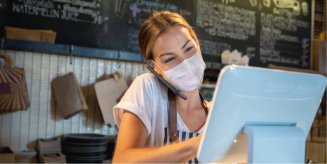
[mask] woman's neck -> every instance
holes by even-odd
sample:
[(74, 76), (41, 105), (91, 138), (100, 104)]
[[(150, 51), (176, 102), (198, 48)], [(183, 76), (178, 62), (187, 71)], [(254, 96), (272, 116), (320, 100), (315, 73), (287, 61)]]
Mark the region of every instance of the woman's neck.
[(182, 93), (186, 95), (187, 99), (185, 100), (177, 96), (176, 101), (177, 109), (180, 110), (189, 110), (197, 108), (202, 108), (202, 102), (199, 94), (199, 90), (197, 89), (193, 91), (184, 92)]

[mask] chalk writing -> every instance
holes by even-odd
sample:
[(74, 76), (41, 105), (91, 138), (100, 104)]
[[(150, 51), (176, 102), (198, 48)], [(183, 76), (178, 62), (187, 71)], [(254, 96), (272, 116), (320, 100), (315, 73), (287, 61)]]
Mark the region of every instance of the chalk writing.
[(197, 14), (197, 20), (196, 18), (197, 27), (203, 28), (208, 35), (213, 36), (238, 40), (247, 40), (251, 36), (256, 36), (255, 19), (255, 12), (253, 11), (233, 6), (229, 6), (215, 2), (202, 1), (198, 1), (197, 8), (198, 13)]
[(261, 13), (261, 20), (262, 26), (268, 26), (283, 30), (291, 31), (294, 32), (298, 30), (298, 28), (309, 28), (310, 24), (311, 23), (300, 20), (293, 19), (290, 17), (287, 18), (282, 16), (264, 13)]
[(260, 41), (260, 61), (264, 63), (272, 62), (285, 64), (290, 65), (295, 65), (305, 67), (309, 67), (310, 46), (309, 39), (298, 34), (300, 30), (310, 30), (310, 22), (299, 19), (301, 9), (304, 16), (308, 16), (308, 5), (305, 1), (301, 3), (297, 0), (284, 1), (280, 0), (273, 0), (273, 5), (271, 5), (265, 1), (264, 6), (273, 9), (271, 13), (262, 12), (260, 15), (261, 22)]
[(29, 15), (33, 15), (43, 17), (58, 19), (67, 20), (77, 22), (82, 22), (94, 24), (101, 24), (109, 20), (108, 16), (105, 16), (100, 13), (98, 9), (100, 8), (101, 0), (85, 1), (87, 0), (14, 0), (12, 3), (12, 11), (15, 13), (19, 13)]
[(191, 8), (186, 5), (186, 6), (187, 7), (176, 4), (177, 3), (183, 3), (188, 2), (187, 0), (181, 1), (176, 1), (168, 0), (170, 1), (164, 0), (164, 1), (142, 0), (133, 0), (129, 5), (129, 10), (130, 16), (126, 19), (128, 19), (128, 49), (132, 51), (137, 52), (139, 51), (137, 40), (137, 34), (141, 25), (145, 22), (148, 17), (155, 11), (168, 10), (172, 12), (176, 12), (180, 14), (186, 18), (188, 18), (192, 16), (192, 9), (194, 8)]
[(230, 45), (226, 43), (221, 43), (208, 40), (200, 40), (201, 49), (204, 54), (211, 55), (219, 56), (223, 50), (230, 49), (231, 49), (231, 45)]
[(139, 50), (138, 45), (138, 41), (137, 36), (138, 30), (133, 28), (129, 28), (128, 31), (128, 40), (129, 38), (128, 43), (129, 41), (128, 47), (131, 51), (136, 52), (140, 51)]

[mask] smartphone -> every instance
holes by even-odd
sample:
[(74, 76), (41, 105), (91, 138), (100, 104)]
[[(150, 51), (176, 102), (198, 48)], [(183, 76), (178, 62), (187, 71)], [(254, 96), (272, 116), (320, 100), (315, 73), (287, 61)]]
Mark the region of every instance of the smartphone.
[(178, 89), (171, 84), (166, 80), (159, 74), (149, 65), (146, 65), (146, 68), (158, 78), (160, 82), (173, 92), (175, 94), (185, 100), (188, 98)]

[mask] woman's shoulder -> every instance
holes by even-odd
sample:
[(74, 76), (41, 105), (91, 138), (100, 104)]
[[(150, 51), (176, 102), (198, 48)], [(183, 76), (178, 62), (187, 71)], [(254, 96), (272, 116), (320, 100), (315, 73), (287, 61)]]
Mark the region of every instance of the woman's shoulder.
[(139, 79), (140, 80), (154, 80), (155, 78), (155, 76), (151, 73), (150, 73), (146, 72), (148, 73), (144, 73), (142, 74), (137, 76), (135, 80)]
[(142, 74), (137, 76), (134, 80), (134, 81), (141, 82), (154, 82), (155, 78), (155, 76), (151, 73), (144, 73)]

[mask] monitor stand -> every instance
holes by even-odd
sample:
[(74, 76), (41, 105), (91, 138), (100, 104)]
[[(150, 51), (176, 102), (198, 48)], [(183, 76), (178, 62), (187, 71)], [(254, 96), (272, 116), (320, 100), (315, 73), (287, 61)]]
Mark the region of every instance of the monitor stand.
[(263, 163), (267, 162), (272, 163), (305, 163), (305, 140), (306, 138), (302, 129), (294, 126), (280, 125), (245, 125), (243, 132), (248, 136), (248, 163)]

